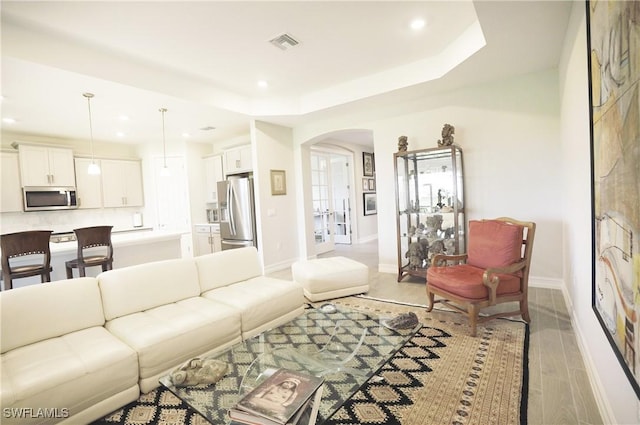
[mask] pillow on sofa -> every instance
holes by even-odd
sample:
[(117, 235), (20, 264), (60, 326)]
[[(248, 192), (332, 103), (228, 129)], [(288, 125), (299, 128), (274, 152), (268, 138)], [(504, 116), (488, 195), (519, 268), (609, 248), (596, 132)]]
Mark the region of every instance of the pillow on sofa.
[(467, 263), (480, 268), (503, 267), (510, 265), (520, 260), (523, 238), (523, 227), (518, 225), (509, 224), (498, 220), (469, 220), (468, 247), (468, 254)]

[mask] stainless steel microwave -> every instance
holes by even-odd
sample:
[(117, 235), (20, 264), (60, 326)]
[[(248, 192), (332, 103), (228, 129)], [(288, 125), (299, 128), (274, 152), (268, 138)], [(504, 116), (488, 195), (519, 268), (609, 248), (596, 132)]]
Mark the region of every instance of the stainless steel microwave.
[(73, 209), (78, 208), (76, 190), (74, 187), (23, 187), (24, 211), (37, 211), (56, 210)]

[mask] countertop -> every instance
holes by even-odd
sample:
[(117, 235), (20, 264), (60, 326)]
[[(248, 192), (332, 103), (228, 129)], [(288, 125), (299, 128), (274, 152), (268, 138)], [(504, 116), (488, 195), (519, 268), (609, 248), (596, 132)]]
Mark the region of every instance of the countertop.
[[(128, 246), (175, 239), (179, 239), (184, 232), (173, 232), (157, 231), (150, 228), (135, 228), (130, 230), (125, 229), (115, 230), (112, 233), (112, 243), (114, 247)], [(69, 241), (67, 242), (50, 243), (51, 255), (77, 251), (77, 241)]]

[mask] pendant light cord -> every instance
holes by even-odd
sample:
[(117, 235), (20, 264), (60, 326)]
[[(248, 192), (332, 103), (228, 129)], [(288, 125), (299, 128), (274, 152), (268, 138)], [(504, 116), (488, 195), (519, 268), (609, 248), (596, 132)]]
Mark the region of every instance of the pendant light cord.
[(87, 97), (88, 105), (89, 120), (90, 134), (91, 158), (92, 164), (96, 162), (94, 160), (93, 139), (92, 122), (91, 103), (91, 99), (94, 95), (91, 93), (84, 93), (83, 96)]

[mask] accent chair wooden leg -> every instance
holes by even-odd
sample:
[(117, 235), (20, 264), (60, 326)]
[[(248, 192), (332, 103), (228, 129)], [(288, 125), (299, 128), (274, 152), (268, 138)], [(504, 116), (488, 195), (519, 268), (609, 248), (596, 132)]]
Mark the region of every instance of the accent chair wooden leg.
[(427, 295), (427, 305), (426, 310), (427, 312), (431, 312), (434, 306), (434, 294), (428, 290), (428, 287), (426, 291)]
[(527, 300), (524, 300), (520, 301), (520, 311), (523, 319), (526, 323), (530, 323), (531, 321), (528, 309), (528, 304)]
[(476, 335), (477, 322), (478, 314), (479, 313), (477, 307), (473, 304), (469, 304), (468, 309), (468, 313), (470, 329), (470, 336), (475, 337)]

